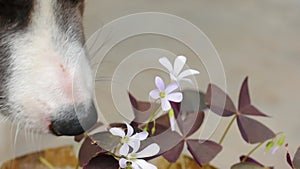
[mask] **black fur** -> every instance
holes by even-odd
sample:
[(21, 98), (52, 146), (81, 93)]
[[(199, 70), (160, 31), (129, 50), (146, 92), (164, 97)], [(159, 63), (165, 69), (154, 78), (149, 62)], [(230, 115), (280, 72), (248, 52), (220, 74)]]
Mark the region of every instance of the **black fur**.
[(34, 0), (0, 0), (0, 31), (11, 31), (14, 29), (22, 29), (27, 26), (30, 21), (30, 15), (33, 11), (34, 7)]

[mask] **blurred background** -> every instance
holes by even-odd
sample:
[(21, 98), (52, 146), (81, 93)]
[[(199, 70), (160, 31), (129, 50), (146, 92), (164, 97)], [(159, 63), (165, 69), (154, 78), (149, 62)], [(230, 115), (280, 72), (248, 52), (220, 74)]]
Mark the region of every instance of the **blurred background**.
[[(286, 133), (289, 148), (293, 153), (300, 144), (299, 124), (300, 114), (300, 66), (300, 0), (248, 0), (244, 1), (232, 0), (223, 1), (219, 0), (165, 0), (161, 1), (137, 0), (112, 0), (108, 1), (100, 0), (96, 1), (91, 0), (87, 2), (85, 17), (85, 29), (87, 38), (104, 25), (120, 17), (135, 13), (146, 12), (159, 12), (172, 14), (188, 20), (204, 32), (212, 42), (218, 52), (224, 67), (229, 95), (237, 102), (238, 93), (242, 82), (245, 76), (249, 76), (249, 85), (252, 99), (255, 105), (264, 112), (271, 116), (271, 119), (261, 118), (257, 119), (277, 132), (282, 131)], [(160, 47), (168, 50), (175, 54), (184, 54), (190, 59), (189, 66), (195, 68), (204, 68), (198, 63), (194, 64), (192, 52), (187, 49), (181, 44), (172, 39), (144, 36), (140, 39), (132, 39), (120, 44), (111, 51), (107, 60), (103, 62), (104, 67), (102, 73), (109, 77), (110, 73), (124, 56), (144, 47)], [(254, 147), (243, 142), (235, 124), (225, 141), (223, 150), (212, 163), (223, 169), (238, 161), (238, 156), (247, 152)], [(253, 155), (267, 165), (275, 164), (276, 168), (288, 168), (285, 159), (285, 148), (280, 149), (275, 155), (265, 153), (263, 147)], [(107, 104), (101, 104), (106, 99), (101, 99), (101, 95), (110, 88), (105, 88), (105, 79), (104, 82), (95, 83), (101, 86), (97, 93), (101, 108), (105, 111), (112, 111), (108, 99)], [(222, 119), (217, 130), (212, 136), (215, 141), (219, 139), (230, 119)], [(196, 77), (200, 88), (205, 91), (209, 80), (205, 72), (201, 70), (201, 75)], [(145, 96), (138, 94), (143, 91), (136, 85), (133, 92), (143, 98)]]
[[(98, 30), (108, 23), (123, 16), (143, 12), (154, 12), (169, 13), (185, 19), (195, 25), (205, 33), (215, 47), (219, 55), (225, 71), (227, 87), (227, 91), (236, 104), (241, 83), (245, 77), (249, 76), (250, 93), (254, 104), (262, 111), (271, 116), (271, 118), (257, 118), (275, 132), (283, 131), (286, 135), (290, 150), (293, 154), (300, 143), (300, 137), (299, 133), (300, 127), (300, 79), (300, 0), (246, 0), (242, 1), (236, 0), (160, 0), (108, 0), (87, 0), (84, 23), (87, 40)], [(101, 109), (101, 113), (108, 122), (126, 119), (130, 119), (132, 113), (122, 114), (122, 117), (115, 115), (116, 109), (113, 101), (110, 97), (112, 76), (118, 64), (127, 56), (134, 52), (145, 48), (158, 47), (169, 51), (175, 55), (183, 54), (187, 56), (189, 66), (200, 70), (202, 74), (196, 77), (200, 90), (205, 91), (210, 79), (205, 67), (187, 47), (175, 40), (165, 37), (146, 35), (129, 39), (115, 46), (107, 55), (98, 71), (96, 86), (96, 93), (98, 105)], [(243, 142), (235, 123), (225, 140), (223, 150), (215, 159), (212, 164), (222, 169), (230, 168), (231, 165), (237, 162), (239, 156), (248, 152), (254, 147)], [(266, 165), (273, 165), (277, 168), (283, 169), (288, 167), (285, 161), (285, 148), (280, 149), (275, 155), (265, 153), (262, 147), (253, 156)], [(153, 87), (152, 80), (145, 84), (137, 81), (143, 81), (153, 76), (142, 77), (137, 75), (136, 80), (128, 88), (141, 99), (148, 99), (145, 89)], [(71, 138), (60, 138), (39, 136), (40, 148), (71, 143)], [(35, 150), (36, 146), (22, 146), (23, 135), (21, 133), (16, 144), (16, 155)], [(221, 119), (216, 131), (212, 133), (211, 138), (218, 141), (230, 119)], [(7, 146), (7, 152), (0, 154), (0, 162), (12, 154)], [(115, 79), (117, 84), (122, 85), (122, 80)], [(128, 105), (129, 101), (125, 99), (121, 104)], [(135, 25), (128, 25), (127, 30)], [(10, 130), (9, 124), (6, 130)], [(16, 133), (12, 130), (11, 135)]]

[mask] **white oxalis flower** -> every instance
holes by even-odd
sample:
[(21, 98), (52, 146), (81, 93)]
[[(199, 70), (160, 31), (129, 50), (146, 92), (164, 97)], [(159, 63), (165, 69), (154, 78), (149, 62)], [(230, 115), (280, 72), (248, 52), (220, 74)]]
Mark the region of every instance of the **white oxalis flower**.
[(129, 152), (130, 147), (134, 150), (132, 151), (137, 151), (140, 147), (140, 142), (148, 137), (148, 132), (144, 131), (144, 132), (137, 133), (133, 135), (134, 131), (132, 127), (127, 123), (126, 122), (127, 129), (127, 133), (125, 134), (124, 130), (120, 128), (114, 127), (110, 129), (109, 130), (111, 134), (121, 137), (121, 143), (122, 145), (119, 151), (120, 155), (127, 155)]
[(183, 96), (181, 92), (172, 92), (178, 88), (178, 84), (175, 82), (170, 83), (166, 88), (164, 82), (158, 75), (155, 79), (155, 84), (157, 88), (151, 91), (150, 91), (149, 95), (154, 99), (160, 99), (161, 101), (161, 106), (163, 111), (167, 111), (171, 109), (172, 108), (170, 103), (169, 101), (177, 102), (181, 102), (183, 98)]
[(160, 148), (155, 142), (139, 152), (133, 152), (126, 155), (124, 156), (127, 158), (122, 158), (119, 160), (119, 164), (121, 168), (125, 168), (140, 169), (157, 169), (157, 167), (156, 166), (152, 164), (147, 162), (148, 161), (141, 159), (144, 158), (145, 158), (153, 156), (159, 153), (160, 149)]
[(165, 57), (159, 59), (159, 62), (169, 71), (170, 77), (172, 81), (177, 81), (175, 82), (179, 83), (179, 81), (187, 81), (191, 83), (192, 83), (192, 81), (186, 77), (193, 75), (199, 74), (200, 72), (196, 70), (192, 69), (188, 69), (183, 71), (182, 70), (187, 60), (185, 56), (179, 56), (175, 59), (174, 64), (174, 66), (172, 66), (171, 62)]

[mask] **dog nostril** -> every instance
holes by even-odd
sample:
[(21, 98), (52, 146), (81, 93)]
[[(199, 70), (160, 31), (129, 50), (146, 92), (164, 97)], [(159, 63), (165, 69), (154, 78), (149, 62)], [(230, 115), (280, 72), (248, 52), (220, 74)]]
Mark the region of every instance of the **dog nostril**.
[(98, 115), (97, 117), (97, 112), (95, 107), (92, 103), (87, 109), (83, 104), (75, 107), (74, 106), (66, 107), (68, 108), (63, 107), (60, 111), (56, 113), (57, 115), (52, 117), (51, 121), (51, 125), (49, 127), (50, 131), (54, 134), (58, 136), (73, 136), (81, 134), (92, 127), (97, 121)]

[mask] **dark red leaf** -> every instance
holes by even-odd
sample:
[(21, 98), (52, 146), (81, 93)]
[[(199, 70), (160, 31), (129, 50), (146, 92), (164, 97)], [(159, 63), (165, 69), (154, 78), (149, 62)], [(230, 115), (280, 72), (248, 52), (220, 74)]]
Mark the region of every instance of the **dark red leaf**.
[(153, 113), (159, 108), (159, 104), (151, 103), (150, 102), (138, 101), (133, 95), (129, 93), (129, 98), (132, 105), (133, 111), (134, 111), (135, 119), (133, 121), (137, 123), (142, 123), (148, 120), (149, 120), (150, 117), (152, 113)]
[(94, 142), (103, 149), (107, 151), (111, 151), (112, 150), (118, 145), (120, 141), (120, 137), (112, 135), (110, 132), (104, 131), (105, 132), (100, 132), (90, 136), (90, 137), (93, 141)]
[(176, 119), (178, 115), (181, 112), (198, 112), (202, 111), (207, 108), (206, 104), (205, 103), (205, 94), (202, 92), (201, 92), (194, 90), (185, 90), (183, 91), (182, 92), (183, 96), (183, 100), (181, 103), (171, 102), (170, 102), (175, 114)]
[(205, 114), (204, 113), (204, 112), (191, 113), (187, 113), (181, 112), (183, 113), (180, 113), (177, 119), (177, 121), (179, 128), (182, 133), (184, 137), (188, 137), (197, 131), (201, 126), (203, 122)]
[(249, 94), (248, 81), (248, 77), (246, 77), (243, 82), (240, 90), (239, 98), (239, 102), (238, 109), (241, 110), (242, 108), (247, 106), (251, 104), (250, 96)]
[(175, 146), (175, 147), (163, 154), (163, 157), (168, 161), (171, 163), (175, 163), (178, 159), (179, 158), (184, 147), (184, 143), (185, 143), (183, 140), (179, 143)]
[(263, 165), (254, 159), (250, 157), (247, 157), (243, 155), (243, 156), (240, 157), (240, 161), (243, 162), (244, 158), (246, 158), (245, 162), (253, 163), (258, 165), (262, 167), (264, 167), (264, 165)]
[(186, 140), (189, 152), (191, 153), (193, 157), (197, 162), (200, 166), (202, 166), (208, 163), (216, 157), (222, 149), (222, 146), (214, 142), (207, 140)]
[[(256, 160), (250, 157), (247, 157), (246, 161), (245, 159), (245, 162), (252, 163), (256, 164), (262, 167), (265, 167), (265, 166)], [(241, 163), (243, 161), (246, 156), (241, 156), (240, 159)], [(275, 167), (267, 167), (268, 169), (272, 169)]]
[(238, 111), (242, 114), (247, 115), (260, 116), (267, 117), (269, 116), (263, 113), (255, 107), (253, 105), (249, 105), (245, 107)]
[(239, 115), (237, 119), (238, 126), (241, 134), (244, 140), (248, 143), (253, 144), (260, 143), (273, 138), (275, 137), (275, 133), (272, 131), (267, 127), (261, 123), (255, 120), (242, 115)]
[(91, 160), (87, 165), (82, 168), (84, 169), (117, 169), (119, 168), (119, 164), (117, 160), (113, 157), (108, 155), (100, 155), (96, 157)]
[(236, 114), (237, 111), (230, 97), (221, 89), (215, 85), (214, 84), (210, 84), (208, 87), (206, 95), (205, 100), (206, 105), (215, 113), (221, 116), (227, 117)]
[(260, 111), (255, 107), (252, 104), (251, 106), (251, 101), (249, 93), (248, 82), (248, 78), (247, 76), (243, 82), (240, 92), (239, 99), (239, 103), (238, 108), (240, 113), (249, 115), (264, 116), (268, 116), (266, 115)]
[(194, 90), (185, 90), (181, 93), (183, 93), (183, 99), (180, 106), (181, 106), (180, 108), (181, 112), (198, 112), (202, 111), (207, 108), (206, 104), (205, 103), (205, 94), (202, 92), (201, 92)]
[(231, 167), (231, 169), (270, 169), (272, 168), (268, 168), (262, 167), (254, 163), (246, 162), (243, 162), (236, 164)]
[(294, 155), (293, 162), (294, 166), (296, 169), (300, 169), (300, 147), (299, 147), (296, 152), (295, 157)]
[(151, 137), (152, 142), (157, 143), (160, 147), (160, 154), (162, 154), (170, 150), (179, 144), (183, 139), (181, 135), (180, 135), (176, 132), (169, 129), (168, 130), (156, 136)]
[(108, 129), (113, 128), (122, 128), (125, 132), (127, 129), (127, 127), (125, 123), (110, 123)]
[(179, 113), (180, 113), (181, 103), (171, 102), (170, 100), (170, 103), (174, 111), (174, 112), (176, 119)]
[(294, 169), (293, 160), (292, 162), (291, 156), (289, 152), (287, 152), (286, 157), (287, 162), (290, 166), (292, 169)]
[[(170, 130), (170, 122), (168, 114), (165, 114), (161, 116), (155, 120), (156, 125), (155, 128), (155, 133), (152, 134), (152, 131), (151, 131), (154, 125), (154, 122), (150, 122), (148, 128), (148, 132), (150, 135), (151, 136), (155, 136), (160, 134), (168, 130), (169, 128)], [(146, 126), (144, 125), (143, 124), (142, 129)]]
[(96, 144), (94, 144), (92, 140), (90, 138), (86, 138), (80, 148), (78, 157), (79, 159), (79, 164), (81, 167), (87, 165), (91, 159), (95, 157), (97, 154), (101, 153), (105, 153), (106, 151), (102, 149)]

